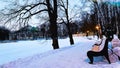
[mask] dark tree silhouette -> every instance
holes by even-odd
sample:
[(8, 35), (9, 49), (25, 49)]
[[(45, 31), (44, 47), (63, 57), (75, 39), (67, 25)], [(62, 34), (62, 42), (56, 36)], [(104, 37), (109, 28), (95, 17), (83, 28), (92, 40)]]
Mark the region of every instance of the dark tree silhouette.
[(45, 27), (42, 27), (41, 30), (43, 37), (44, 39), (45, 33)]
[(119, 25), (120, 19), (119, 21), (120, 17), (120, 6), (116, 5), (114, 5), (110, 4), (110, 1), (106, 2), (102, 1), (98, 2), (97, 0), (90, 0), (93, 1), (93, 7), (94, 5), (93, 12), (93, 19), (96, 24), (100, 24), (101, 29), (103, 34), (105, 34), (105, 30), (109, 29), (106, 27), (110, 25), (111, 25), (113, 33), (111, 34), (119, 34)]
[[(71, 30), (70, 29), (70, 24), (68, 12), (68, 0), (66, 0), (66, 6), (63, 1), (64, 0), (61, 0), (61, 5), (59, 6), (63, 7), (66, 17), (67, 23), (64, 22), (66, 21), (62, 22), (65, 23), (66, 27), (67, 25), (68, 34), (70, 39), (70, 43), (71, 45), (75, 43), (74, 42)], [(61, 19), (63, 20), (65, 19)]]
[(42, 14), (40, 13), (47, 14), (49, 18), (48, 17), (50, 24), (50, 30), (51, 34), (52, 42), (53, 49), (58, 49), (59, 47), (58, 43), (57, 28), (57, 7), (58, 9), (57, 5), (58, 7), (57, 3), (58, 5), (58, 0), (39, 0), (41, 1), (34, 0), (29, 3), (29, 2), (28, 0), (24, 1), (27, 2), (21, 5), (22, 4), (20, 4), (16, 1), (11, 4), (12, 6), (11, 8), (9, 5), (10, 8), (2, 10), (1, 12), (3, 17), (2, 16), (1, 21), (5, 23), (5, 25), (9, 23), (11, 23), (11, 21), (14, 21), (14, 25), (15, 23), (14, 27), (18, 27), (17, 26), (21, 27), (21, 26), (23, 27), (27, 25), (28, 25), (29, 20), (34, 16), (36, 16), (34, 15), (38, 16)]
[(7, 29), (3, 27), (0, 27), (0, 39), (1, 41), (5, 40), (9, 40), (9, 35), (10, 31)]
[(52, 44), (54, 49), (58, 49), (59, 48), (58, 43), (58, 39), (57, 26), (57, 0), (53, 0), (53, 7), (50, 6), (52, 6), (50, 1), (52, 0), (46, 0), (48, 11), (49, 16), (50, 20), (48, 21), (50, 21), (50, 25), (51, 37), (53, 41), (53, 43)]

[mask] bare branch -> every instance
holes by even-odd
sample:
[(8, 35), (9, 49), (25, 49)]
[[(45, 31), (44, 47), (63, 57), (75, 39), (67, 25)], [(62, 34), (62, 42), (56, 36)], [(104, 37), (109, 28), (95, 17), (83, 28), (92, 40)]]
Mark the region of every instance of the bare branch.
[(28, 16), (22, 19), (26, 19), (29, 18), (34, 15), (38, 14), (44, 11), (49, 11), (46, 9), (42, 9), (44, 10), (41, 10), (31, 14)]
[(42, 2), (37, 2), (33, 4), (30, 4), (26, 5), (27, 3), (26, 4), (21, 6), (17, 3), (14, 3), (18, 5), (18, 6), (11, 8), (12, 7), (8, 8), (5, 9), (0, 11), (0, 13), (2, 16), (1, 20), (0, 21), (0, 22), (4, 22), (4, 25), (7, 25), (7, 23), (12, 24), (11, 22), (15, 22), (13, 23), (18, 24), (19, 27), (21, 25), (19, 24), (24, 24), (24, 25), (28, 24), (29, 20), (29, 18), (30, 20), (32, 16), (40, 14), (41, 12), (48, 11), (46, 7), (47, 5), (45, 1), (45, 0), (42, 1), (44, 2), (40, 1)]

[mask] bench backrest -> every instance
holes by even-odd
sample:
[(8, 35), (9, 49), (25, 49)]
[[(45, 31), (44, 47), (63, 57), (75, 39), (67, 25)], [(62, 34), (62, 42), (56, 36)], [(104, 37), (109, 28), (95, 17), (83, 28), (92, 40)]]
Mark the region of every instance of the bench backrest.
[(109, 39), (106, 39), (105, 42), (103, 49), (101, 50), (103, 54), (104, 52), (105, 54), (108, 53), (108, 45)]
[(103, 47), (104, 49), (106, 39), (102, 39), (102, 43), (99, 48), (100, 48), (99, 51), (103, 50)]

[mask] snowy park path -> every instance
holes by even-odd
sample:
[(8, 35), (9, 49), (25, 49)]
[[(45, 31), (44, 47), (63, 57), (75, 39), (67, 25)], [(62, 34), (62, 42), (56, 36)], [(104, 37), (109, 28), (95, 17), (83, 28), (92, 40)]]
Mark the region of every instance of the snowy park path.
[(88, 63), (89, 60), (88, 59), (86, 55), (87, 51), (91, 48), (91, 45), (95, 42), (91, 40), (84, 40), (80, 38), (75, 39), (76, 42), (75, 45), (62, 48), (54, 50), (51, 50), (47, 52), (42, 53), (32, 56), (21, 59), (15, 60), (17, 61), (10, 62), (1, 66), (0, 67), (1, 68), (120, 68), (120, 62), (112, 63), (113, 64), (108, 64), (108, 62), (106, 61), (96, 62), (95, 61), (93, 65), (89, 64)]

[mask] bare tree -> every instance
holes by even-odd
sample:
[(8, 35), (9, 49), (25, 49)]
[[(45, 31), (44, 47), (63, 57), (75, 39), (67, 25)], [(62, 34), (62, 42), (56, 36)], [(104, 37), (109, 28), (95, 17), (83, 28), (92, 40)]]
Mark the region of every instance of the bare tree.
[(53, 43), (52, 44), (54, 49), (55, 49), (59, 48), (58, 43), (58, 39), (57, 26), (57, 0), (53, 0), (53, 8), (50, 2), (52, 0), (46, 0), (48, 11), (49, 16), (50, 20), (50, 25), (51, 37), (53, 41)]
[[(118, 14), (116, 13), (120, 11), (119, 10), (118, 6), (113, 6), (106, 2), (102, 1), (100, 1), (100, 2), (96, 0), (97, 1), (93, 1), (94, 9), (94, 18), (96, 23), (99, 24), (100, 24), (102, 30), (105, 30), (108, 24), (109, 26), (111, 24), (113, 29), (114, 27), (115, 29), (116, 23), (117, 25), (119, 20), (117, 20), (119, 12)], [(116, 28), (117, 28), (117, 27), (116, 26)]]
[[(73, 3), (70, 3), (70, 0), (60, 0), (60, 8), (64, 15), (64, 17), (61, 18), (63, 20), (63, 23), (65, 23), (66, 26), (67, 26), (68, 34), (70, 39), (70, 44), (74, 44), (74, 40), (72, 35), (72, 32), (70, 26), (70, 24), (76, 20), (79, 21), (83, 19), (84, 20), (84, 18), (83, 18), (83, 13), (85, 13), (84, 15), (88, 13), (91, 13), (89, 12), (90, 10), (87, 11), (83, 9), (88, 8), (89, 7), (89, 5), (87, 5), (88, 4), (88, 1), (87, 0), (81, 0), (77, 2), (81, 2), (79, 4), (73, 4)], [(72, 4), (72, 8), (70, 4)], [(81, 24), (79, 23), (79, 24)], [(90, 3), (89, 4), (90, 4)], [(86, 5), (87, 5), (87, 6)], [(85, 12), (86, 12), (86, 13)]]
[(29, 24), (27, 23), (31, 21), (29, 20), (34, 16), (38, 16), (42, 14), (47, 14), (49, 18), (50, 25), (50, 29), (51, 33), (52, 43), (53, 49), (58, 49), (59, 47), (58, 43), (57, 28), (57, 7), (58, 9), (57, 4), (58, 0), (34, 0), (30, 1), (26, 0), (25, 3), (20, 4), (19, 1), (21, 0), (16, 0), (18, 1), (14, 1), (11, 5), (13, 6), (8, 9), (5, 9), (1, 11), (1, 12), (3, 16), (1, 19), (1, 22), (4, 22), (5, 25), (9, 23), (10, 26), (13, 22), (15, 27), (17, 26), (21, 27)]
[[(70, 38), (70, 43), (71, 45), (74, 44), (73, 35), (72, 37), (72, 32), (70, 30), (70, 23), (69, 18), (70, 20), (68, 12), (68, 0), (66, 0), (66, 6), (63, 0), (61, 0), (61, 4), (59, 5), (63, 8), (63, 12), (64, 10), (66, 17), (65, 15), (67, 22), (68, 23), (62, 22), (65, 23), (66, 27), (67, 26), (69, 38)], [(63, 18), (62, 20), (64, 20)]]

